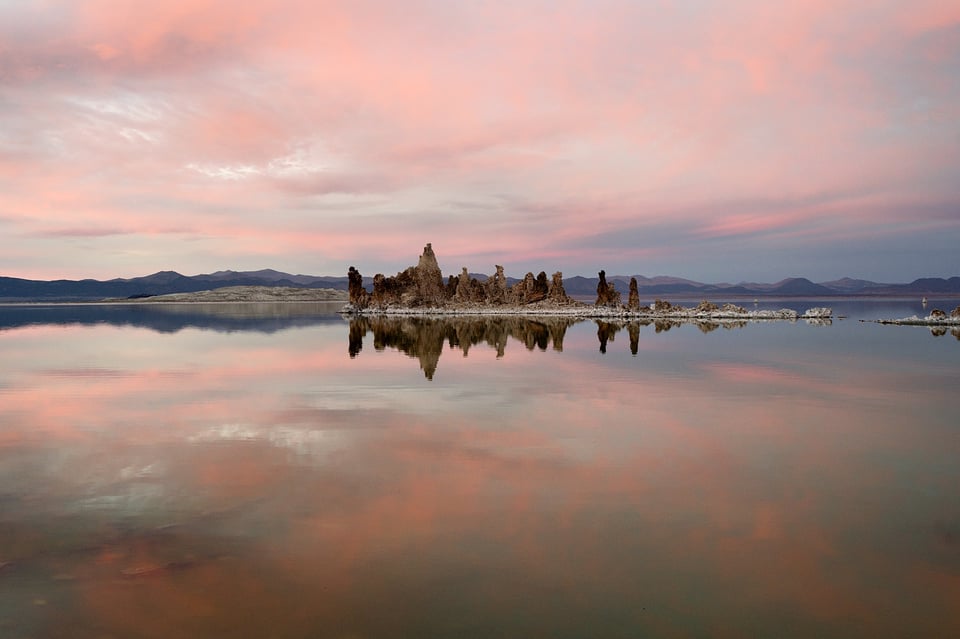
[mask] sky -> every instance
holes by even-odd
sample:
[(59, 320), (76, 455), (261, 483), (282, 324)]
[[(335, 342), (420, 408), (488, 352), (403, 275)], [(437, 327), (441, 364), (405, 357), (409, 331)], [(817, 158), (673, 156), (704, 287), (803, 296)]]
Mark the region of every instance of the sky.
[(414, 263), (430, 241), (445, 273), (486, 272), (501, 263), (509, 275), (560, 270), (566, 275), (612, 274), (673, 275), (708, 282), (773, 281), (797, 275), (821, 281), (847, 276), (890, 282), (960, 274), (960, 3), (941, 0), (674, 0), (492, 1), (424, 0), (163, 0), (0, 0), (0, 275), (36, 279), (133, 277), (168, 269), (187, 274), (267, 268), (316, 275), (343, 275), (351, 264), (365, 274), (396, 272)]

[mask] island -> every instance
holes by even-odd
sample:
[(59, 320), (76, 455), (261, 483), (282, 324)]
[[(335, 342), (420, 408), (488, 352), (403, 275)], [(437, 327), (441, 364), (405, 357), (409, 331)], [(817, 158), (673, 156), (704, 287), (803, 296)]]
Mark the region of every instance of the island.
[(949, 314), (939, 309), (934, 309), (925, 317), (914, 316), (896, 319), (860, 320), (863, 321), (871, 321), (882, 324), (904, 325), (927, 326), (960, 326), (960, 305), (953, 310)]
[(658, 299), (648, 305), (640, 305), (636, 278), (630, 279), (627, 303), (623, 303), (621, 294), (612, 282), (607, 282), (605, 271), (600, 270), (596, 301), (592, 305), (572, 298), (564, 290), (562, 273), (557, 271), (549, 279), (544, 271), (535, 276), (529, 271), (522, 280), (509, 287), (502, 265), (494, 265), (495, 272), (484, 281), (470, 276), (467, 268), (463, 267), (460, 275), (451, 275), (445, 282), (431, 243), (427, 243), (416, 266), (411, 266), (394, 276), (374, 275), (371, 292), (365, 288), (362, 275), (353, 265), (348, 268), (348, 284), (349, 302), (340, 312), (349, 315), (509, 315), (560, 316), (579, 318), (633, 318), (728, 321), (761, 320), (792, 320), (803, 319), (813, 322), (828, 322), (832, 316), (832, 309), (823, 307), (811, 308), (801, 314), (791, 309), (769, 310), (749, 310), (731, 303), (719, 305), (705, 300), (689, 308)]
[(933, 335), (937, 337), (945, 335), (949, 331), (956, 339), (960, 340), (960, 304), (954, 310), (948, 313), (940, 309), (932, 309), (930, 313), (924, 317), (914, 316), (896, 319), (859, 320), (863, 322), (871, 322), (888, 325), (907, 326), (921, 326), (928, 327)]

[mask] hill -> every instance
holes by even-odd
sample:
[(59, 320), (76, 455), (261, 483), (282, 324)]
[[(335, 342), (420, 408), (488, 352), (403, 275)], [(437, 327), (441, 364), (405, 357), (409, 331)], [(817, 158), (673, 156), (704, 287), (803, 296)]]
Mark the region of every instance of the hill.
[[(140, 277), (102, 281), (90, 279), (45, 281), (6, 277), (0, 277), (0, 302), (48, 302), (93, 301), (108, 298), (138, 298), (179, 293), (192, 293), (236, 286), (256, 286), (348, 290), (347, 276), (318, 276), (299, 274), (295, 275), (270, 269), (254, 271), (223, 270), (214, 273), (189, 276), (173, 271), (163, 271)], [(698, 296), (716, 298), (727, 296), (762, 297), (766, 296), (791, 297), (946, 295), (960, 294), (960, 277), (940, 278), (921, 278), (908, 283), (894, 284), (847, 278), (817, 283), (803, 277), (789, 278), (775, 283), (743, 282), (736, 284), (710, 284), (667, 276), (618, 275), (607, 278), (624, 296), (628, 290), (630, 277), (637, 277), (639, 294), (647, 298), (661, 296)], [(583, 297), (595, 296), (599, 277), (572, 276), (564, 279), (564, 287), (569, 295)], [(488, 275), (471, 272), (471, 276), (483, 281)], [(364, 285), (370, 288), (373, 277), (364, 277)], [(508, 285), (520, 280), (508, 276)]]

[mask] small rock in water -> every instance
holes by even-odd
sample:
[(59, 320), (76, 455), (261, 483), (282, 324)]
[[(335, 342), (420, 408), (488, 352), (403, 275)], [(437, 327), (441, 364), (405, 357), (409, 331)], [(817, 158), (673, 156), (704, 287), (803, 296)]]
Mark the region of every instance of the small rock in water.
[(741, 314), (745, 314), (747, 312), (745, 308), (736, 305), (732, 303), (726, 303), (721, 307), (721, 311), (725, 313)]

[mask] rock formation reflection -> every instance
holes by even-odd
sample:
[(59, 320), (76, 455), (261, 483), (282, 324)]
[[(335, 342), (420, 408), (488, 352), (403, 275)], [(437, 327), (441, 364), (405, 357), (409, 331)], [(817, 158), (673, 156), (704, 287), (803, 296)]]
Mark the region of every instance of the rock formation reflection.
[(597, 327), (597, 335), (600, 345), (600, 353), (606, 353), (607, 349), (607, 343), (613, 341), (616, 334), (623, 326), (620, 324), (600, 320), (596, 320)]
[[(418, 359), (426, 377), (432, 381), (445, 343), (452, 349), (460, 349), (465, 357), (473, 345), (484, 344), (496, 350), (498, 359), (503, 357), (509, 337), (518, 341), (528, 350), (538, 349), (544, 351), (549, 348), (562, 353), (565, 334), (569, 326), (591, 320), (562, 317), (484, 316), (455, 317), (441, 316), (355, 316), (350, 319), (348, 345), (349, 356), (354, 359), (362, 350), (364, 340), (371, 331), (375, 350), (382, 351), (389, 347)], [(629, 337), (631, 355), (638, 355), (641, 327), (652, 325), (657, 334), (685, 324), (692, 324), (705, 333), (721, 328), (729, 329), (747, 326), (747, 321), (703, 322), (656, 320), (611, 321), (597, 319), (592, 321), (596, 324), (600, 352), (606, 354), (608, 346), (620, 331), (626, 329)]]
[(960, 327), (936, 326), (931, 326), (930, 329), (931, 334), (935, 337), (941, 337), (947, 335), (948, 333), (960, 341)]
[(522, 343), (529, 351), (534, 349), (562, 351), (564, 336), (568, 327), (581, 320), (565, 318), (483, 317), (459, 318), (430, 317), (356, 317), (350, 320), (348, 353), (352, 359), (362, 350), (364, 339), (369, 332), (373, 332), (374, 348), (380, 352), (389, 346), (419, 360), (421, 368), (428, 379), (433, 378), (445, 342), (452, 348), (459, 348), (465, 357), (473, 345), (486, 344), (496, 350), (498, 358), (503, 357), (508, 339), (512, 338)]

